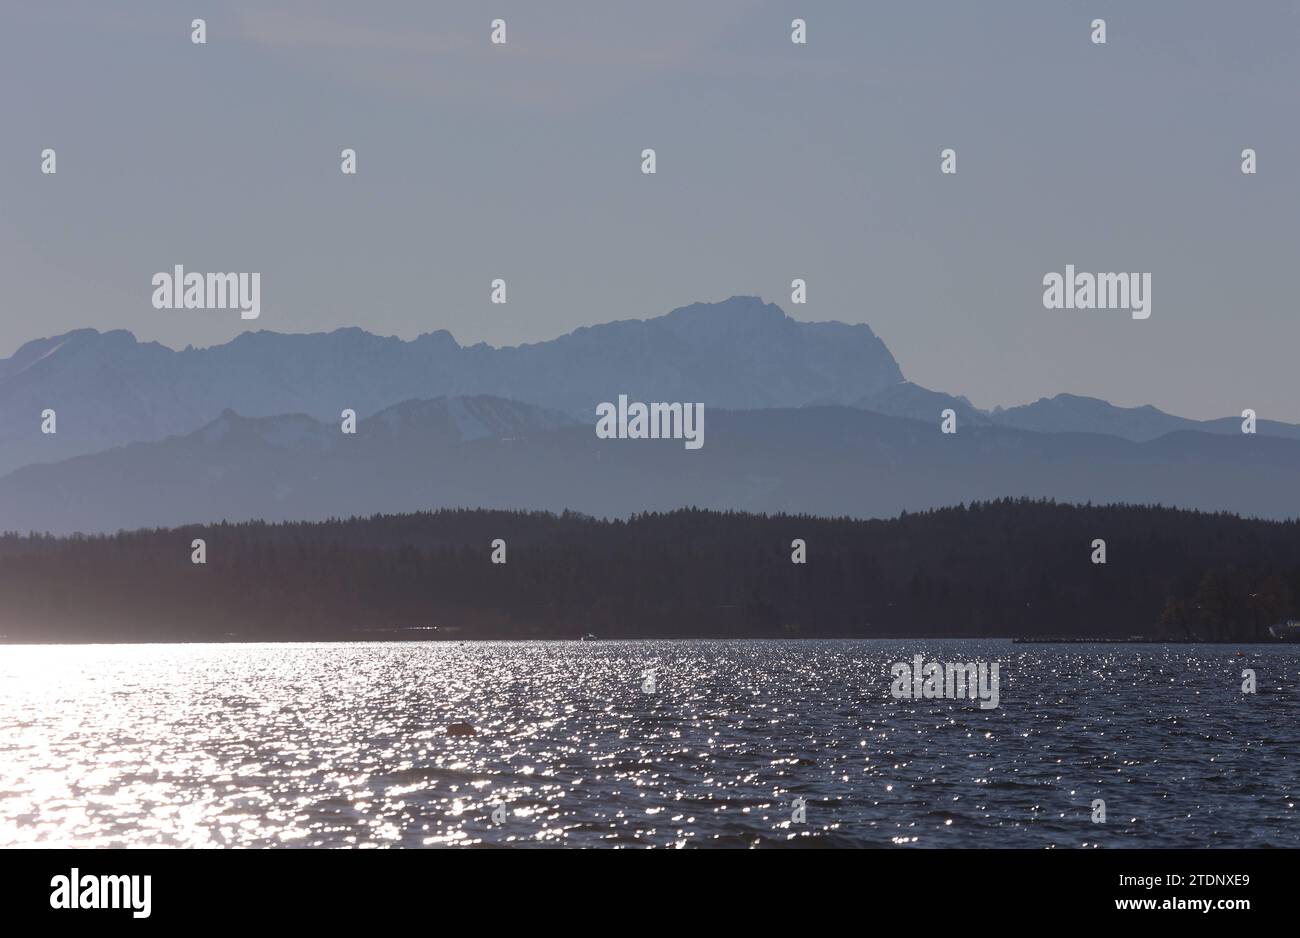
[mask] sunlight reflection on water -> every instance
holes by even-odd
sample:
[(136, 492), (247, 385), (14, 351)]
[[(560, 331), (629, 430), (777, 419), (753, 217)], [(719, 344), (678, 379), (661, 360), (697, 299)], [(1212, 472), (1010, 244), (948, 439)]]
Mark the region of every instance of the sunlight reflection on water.
[[(1298, 646), (1186, 646), (1039, 646), (1003, 642), (795, 641), (400, 643), (77, 646), (0, 646), (0, 846), (410, 846), (470, 844), (944, 846), (1300, 846)], [(938, 661), (1001, 661), (1001, 707), (986, 711), (969, 701), (897, 701), (890, 696), (889, 664), (916, 654)], [(1259, 673), (1259, 694), (1241, 694), (1239, 673), (1248, 666)], [(1090, 823), (1092, 799), (1107, 800), (1107, 824)], [(477, 736), (448, 736), (447, 726), (461, 720), (476, 727)], [(656, 666), (655, 693), (643, 693), (643, 671)], [(806, 800), (806, 822), (792, 821), (794, 798)]]

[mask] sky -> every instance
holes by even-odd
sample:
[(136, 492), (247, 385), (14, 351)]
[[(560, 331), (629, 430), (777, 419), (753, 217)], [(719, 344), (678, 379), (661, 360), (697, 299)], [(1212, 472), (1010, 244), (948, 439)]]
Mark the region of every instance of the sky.
[[(1300, 2), (1146, 2), (723, 0), (460, 2), (202, 2), (37, 2), (7, 6), (0, 36), (0, 278), (4, 286), (0, 357), (32, 339), (83, 327), (122, 328), (174, 347), (223, 343), (248, 328), (304, 333), (350, 326), (406, 338), (446, 328), (462, 343), (531, 343), (606, 320), (653, 317), (687, 304), (755, 293), (800, 319), (867, 323), (886, 342), (909, 379), (992, 408), (1068, 392), (1205, 419), (1242, 412), (1300, 423), (1300, 326), (1296, 298), (1300, 152)], [(151, 276), (178, 263), (193, 271), (260, 271), (262, 316), (250, 324), (231, 311), (153, 309)], [(1044, 309), (1042, 278), (1071, 264), (1078, 270), (1151, 272), (1151, 317), (1139, 322), (1122, 310)], [(342, 148), (357, 150), (357, 175), (339, 172)], [(940, 174), (940, 150), (957, 150), (957, 174)], [(807, 280), (807, 304), (790, 304), (791, 279)], [(490, 21), (506, 19), (507, 44), (490, 44)], [(807, 20), (807, 45), (790, 42), (792, 18)], [(57, 174), (40, 174), (40, 152), (57, 150)], [(1257, 150), (1258, 174), (1240, 173), (1244, 147)], [(190, 20), (206, 18), (207, 44), (192, 44)], [(656, 149), (657, 174), (641, 174), (641, 151)], [(504, 278), (509, 302), (491, 304), (490, 283)], [(1091, 43), (1091, 21), (1106, 19), (1107, 44)]]

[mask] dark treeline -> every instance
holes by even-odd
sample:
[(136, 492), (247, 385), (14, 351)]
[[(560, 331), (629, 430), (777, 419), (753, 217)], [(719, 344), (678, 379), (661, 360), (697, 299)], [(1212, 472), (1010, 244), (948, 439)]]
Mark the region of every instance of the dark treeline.
[[(869, 521), (686, 510), (608, 521), (572, 514), (461, 510), (291, 524), (221, 524), (70, 538), (9, 534), (0, 537), (0, 632), (7, 641), (267, 640), (399, 637), (494, 638), (578, 637), (955, 636), (1153, 637), (1243, 641), (1264, 638), (1269, 624), (1300, 615), (1300, 522), (1272, 522), (1154, 507), (1072, 505), (1009, 499)], [(191, 563), (191, 541), (205, 539), (207, 564)], [(491, 563), (492, 540), (506, 541), (507, 563)], [(806, 541), (807, 564), (791, 563), (792, 541)], [(1093, 540), (1106, 541), (1107, 563), (1093, 564)]]

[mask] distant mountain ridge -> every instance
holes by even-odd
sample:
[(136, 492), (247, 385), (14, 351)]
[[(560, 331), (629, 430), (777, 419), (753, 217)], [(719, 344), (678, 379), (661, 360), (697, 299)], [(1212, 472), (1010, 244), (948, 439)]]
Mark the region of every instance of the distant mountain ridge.
[[(702, 401), (709, 407), (740, 409), (801, 406), (816, 401), (846, 403), (902, 382), (902, 371), (884, 344), (866, 325), (798, 322), (757, 297), (734, 297), (718, 303), (690, 305), (653, 319), (621, 321), (581, 328), (551, 341), (513, 347), (461, 346), (446, 330), (424, 334), (411, 341), (376, 336), (355, 327), (317, 334), (244, 333), (224, 345), (176, 351), (154, 342), (139, 342), (129, 332), (84, 330), (30, 342), (0, 364), (0, 472), (134, 442), (156, 440), (202, 427), (228, 408), (249, 417), (300, 413), (331, 421), (346, 407), (363, 417), (405, 400), (485, 394), (523, 401), (586, 419), (598, 404), (626, 392), (633, 400)], [(58, 434), (41, 435), (39, 414), (48, 407), (58, 412)]]
[[(1150, 405), (1128, 408), (1116, 406), (1100, 399), (1063, 393), (1028, 404), (1007, 408), (997, 407), (990, 411), (977, 409), (966, 398), (930, 390), (909, 382), (903, 382), (855, 401), (854, 406), (891, 416), (937, 421), (943, 409), (952, 408), (961, 426), (997, 426), (1043, 433), (1086, 433), (1114, 436), (1136, 442), (1148, 442), (1171, 432), (1192, 431), (1220, 434), (1240, 434), (1242, 419), (1236, 416), (1202, 421), (1170, 415)], [(1300, 426), (1266, 419), (1257, 419), (1256, 432), (1261, 435), (1300, 439)]]
[(1143, 443), (1089, 434), (1047, 434), (988, 425), (943, 435), (933, 423), (887, 416), (845, 406), (736, 411), (706, 410), (706, 445), (692, 452), (675, 440), (600, 440), (591, 426), (555, 411), (488, 396), (405, 402), (358, 422), (355, 436), (305, 415), (247, 418), (228, 411), (198, 431), (159, 442), (135, 444), (54, 464), (25, 467), (0, 480), (0, 530), (82, 532), (242, 520), (310, 520), (455, 507), (570, 510), (611, 517), (684, 507), (866, 518), (893, 517), (900, 512), (1010, 496), (1045, 497), (1067, 502), (1161, 504), (1271, 518), (1300, 517), (1295, 481), (1300, 463), (1300, 440), (1180, 431)]
[[(400, 512), (452, 505), (583, 511), (614, 516), (684, 505), (877, 517), (968, 500), (1029, 495), (1071, 500), (1146, 502), (1274, 517), (1296, 517), (1294, 481), (1300, 471), (1300, 427), (1261, 419), (1255, 436), (1242, 435), (1238, 416), (1201, 422), (1066, 393), (1008, 409), (981, 410), (966, 399), (909, 383), (883, 342), (865, 325), (798, 322), (755, 297), (734, 297), (720, 303), (687, 306), (660, 317), (583, 328), (551, 341), (515, 347), (461, 346), (444, 330), (406, 341), (353, 328), (306, 335), (248, 332), (221, 346), (176, 351), (120, 331), (83, 330), (28, 343), (0, 364), (0, 529), (85, 531), (242, 518), (304, 519), (380, 511)], [(705, 448), (683, 458), (682, 445), (596, 439), (595, 406), (624, 394), (633, 400), (705, 403)], [(940, 414), (949, 407), (957, 413), (958, 434), (939, 433)], [(57, 410), (58, 433), (41, 434), (40, 415), (47, 407)], [(361, 418), (355, 435), (341, 433), (339, 422), (345, 408)]]
[[(995, 408), (989, 415), (989, 420), (997, 425), (1040, 432), (1079, 432), (1114, 435), (1138, 442), (1153, 440), (1168, 433), (1188, 430), (1221, 434), (1241, 434), (1242, 417), (1237, 416), (1200, 421), (1167, 414), (1150, 405), (1128, 408), (1118, 407), (1103, 400), (1069, 394), (1059, 394), (1052, 398), (1043, 398), (1033, 403), (1010, 408)], [(1300, 426), (1267, 419), (1257, 419), (1256, 432), (1262, 435), (1300, 439)]]

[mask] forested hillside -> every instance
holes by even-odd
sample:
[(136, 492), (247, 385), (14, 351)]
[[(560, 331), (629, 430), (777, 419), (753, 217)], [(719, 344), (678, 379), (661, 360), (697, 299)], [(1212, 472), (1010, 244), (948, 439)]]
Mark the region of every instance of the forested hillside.
[[(1137, 506), (1077, 506), (1027, 500), (1001, 500), (870, 521), (684, 510), (605, 522), (580, 515), (457, 510), (310, 523), (243, 523), (65, 538), (10, 534), (0, 537), (0, 632), (6, 641), (251, 640), (405, 638), (671, 637), (676, 636), (1148, 636), (1243, 641), (1264, 637), (1268, 624), (1300, 613), (1300, 524)], [(806, 564), (792, 563), (793, 540), (806, 542)], [(192, 563), (193, 540), (205, 541), (206, 564)], [(1106, 564), (1093, 563), (1095, 539), (1106, 542)], [(504, 540), (505, 563), (493, 563), (493, 540)]]

